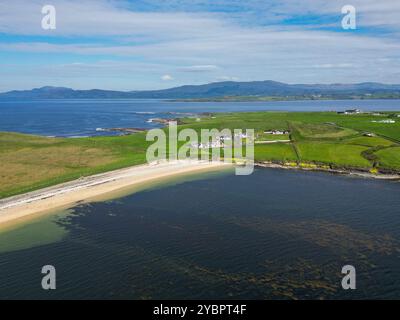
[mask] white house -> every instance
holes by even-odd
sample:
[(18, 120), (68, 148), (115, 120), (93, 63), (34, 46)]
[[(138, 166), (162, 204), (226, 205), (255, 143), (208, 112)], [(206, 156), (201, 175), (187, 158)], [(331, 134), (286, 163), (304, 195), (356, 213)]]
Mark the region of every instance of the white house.
[(372, 133), (367, 132), (363, 134), (364, 136), (369, 137), (373, 137), (377, 136), (373, 133)]
[(363, 112), (359, 109), (348, 109), (350, 110), (346, 110), (345, 113), (346, 114), (359, 114)]

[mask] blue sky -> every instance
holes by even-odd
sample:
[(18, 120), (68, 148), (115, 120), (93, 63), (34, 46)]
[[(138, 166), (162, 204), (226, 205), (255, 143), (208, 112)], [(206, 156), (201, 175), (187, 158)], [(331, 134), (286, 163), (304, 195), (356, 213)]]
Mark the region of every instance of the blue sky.
[[(291, 83), (346, 83), (372, 81), (400, 84), (400, 1), (386, 0), (247, 0), (133, 0), (129, 1), (105, 0), (29, 0), (0, 3), (0, 91), (38, 87), (47, 85), (64, 86), (80, 89), (98, 88), (120, 90), (136, 90), (166, 88), (186, 84), (198, 84), (229, 80), (238, 81), (273, 80)], [(357, 30), (343, 30), (341, 23), (343, 16), (341, 8), (349, 3), (357, 9)], [(41, 29), (42, 7), (51, 3), (56, 9), (56, 30), (45, 30)]]

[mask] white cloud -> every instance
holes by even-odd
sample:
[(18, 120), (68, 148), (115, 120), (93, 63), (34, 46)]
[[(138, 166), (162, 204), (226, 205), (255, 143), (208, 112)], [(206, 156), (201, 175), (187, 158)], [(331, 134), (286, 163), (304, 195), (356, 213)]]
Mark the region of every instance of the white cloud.
[(0, 32), (15, 34), (53, 36), (112, 36), (116, 35), (125, 37), (135, 42), (139, 39), (163, 39), (166, 35), (170, 39), (206, 35), (210, 28), (219, 28), (224, 22), (204, 14), (149, 12), (136, 12), (125, 9), (126, 3), (122, 1), (90, 0), (53, 0), (52, 4), (56, 9), (57, 30), (42, 30), (41, 25), (42, 16), (41, 11), (43, 0), (15, 0), (0, 2)]
[(312, 67), (317, 68), (325, 69), (340, 68), (352, 68), (356, 66), (355, 64), (351, 63), (343, 63), (333, 64), (327, 63), (329, 64), (317, 64), (312, 66)]
[(214, 71), (219, 69), (219, 67), (215, 65), (195, 65), (191, 66), (183, 67), (179, 68), (179, 71), (190, 72), (207, 72)]
[(170, 81), (174, 79), (173, 77), (167, 74), (164, 75), (160, 78), (164, 81)]
[(216, 80), (219, 81), (238, 81), (239, 79), (238, 77), (226, 76), (219, 76), (221, 77), (217, 77)]
[[(18, 52), (30, 57), (33, 52), (49, 58), (43, 77), (47, 74), (51, 79), (97, 77), (104, 80), (104, 86), (114, 78), (132, 79), (132, 90), (143, 83), (153, 81), (163, 74), (171, 79), (161, 79), (154, 86), (166, 85), (172, 78), (169, 73), (179, 72), (179, 80), (183, 83), (198, 83), (218, 80), (261, 80), (270, 79), (287, 82), (350, 82), (367, 81), (400, 82), (399, 70), (400, 66), (400, 1), (386, 0), (352, 0), (351, 4), (355, 6), (360, 16), (358, 24), (361, 31), (368, 26), (389, 28), (390, 34), (370, 34), (363, 32), (339, 32), (316, 30), (312, 26), (277, 25), (280, 20), (298, 15), (337, 15), (337, 31), (341, 31), (340, 26), (342, 0), (291, 0), (279, 1), (252, 0), (245, 3), (275, 25), (250, 25), (238, 23), (227, 14), (171, 12), (134, 12), (129, 10), (125, 2), (109, 0), (52, 0), (57, 12), (57, 29), (53, 31), (40, 29), (42, 0), (23, 1), (16, 0), (0, 2), (0, 32), (11, 34), (47, 36), (41, 40), (23, 42), (8, 42), (0, 40), (0, 50), (4, 52)], [(3, 68), (5, 63), (0, 61), (0, 75), (8, 75), (0, 79), (3, 87), (14, 77), (25, 77), (27, 83), (35, 81), (34, 72), (38, 69), (34, 64)], [(72, 53), (78, 64), (52, 62)], [(217, 0), (217, 4), (229, 6), (232, 1)], [(105, 56), (114, 61), (97, 61)], [(192, 0), (196, 2), (201, 9), (203, 0)], [(231, 13), (245, 16), (247, 12)], [(178, 5), (183, 1), (175, 0), (174, 4)], [(244, 1), (233, 1), (237, 5)], [(85, 63), (78, 61), (80, 56)]]

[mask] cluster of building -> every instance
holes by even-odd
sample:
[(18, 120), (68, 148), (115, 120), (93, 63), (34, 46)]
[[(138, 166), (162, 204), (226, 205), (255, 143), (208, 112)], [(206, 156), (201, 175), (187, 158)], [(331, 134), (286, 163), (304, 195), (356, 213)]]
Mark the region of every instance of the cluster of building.
[(383, 120), (378, 120), (380, 121), (374, 120), (370, 122), (379, 123), (392, 124), (396, 122), (395, 120), (389, 119), (385, 119)]
[(264, 131), (264, 134), (279, 135), (285, 135), (290, 133), (289, 131), (285, 130), (268, 130)]
[[(348, 110), (337, 112), (339, 114), (351, 115), (364, 113), (362, 110), (358, 109), (350, 109)], [(389, 119), (385, 119), (381, 120), (374, 120), (370, 122), (379, 123), (392, 124), (396, 122), (395, 120)], [(365, 112), (365, 114), (369, 114), (375, 116), (387, 116), (383, 113), (375, 112)], [(400, 115), (397, 115), (398, 118)]]
[[(204, 149), (217, 148), (223, 148), (225, 145), (225, 141), (231, 141), (232, 137), (228, 135), (224, 135), (226, 136), (222, 136), (216, 137), (216, 140), (205, 143), (191, 143), (190, 146), (192, 148)], [(235, 133), (234, 136), (235, 139), (245, 139), (250, 138), (250, 136), (244, 133)]]
[(336, 112), (339, 114), (351, 115), (356, 114), (361, 114), (362, 112), (362, 110), (358, 109), (350, 109), (348, 110)]
[(192, 143), (191, 146), (193, 148), (203, 149), (218, 148), (222, 148), (224, 147), (224, 143), (220, 141), (212, 141), (214, 142), (202, 143)]

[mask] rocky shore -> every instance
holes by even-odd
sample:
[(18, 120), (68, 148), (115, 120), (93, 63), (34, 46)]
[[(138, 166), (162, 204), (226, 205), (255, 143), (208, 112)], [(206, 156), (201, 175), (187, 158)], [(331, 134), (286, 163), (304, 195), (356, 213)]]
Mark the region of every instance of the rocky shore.
[(295, 165), (291, 163), (289, 164), (269, 162), (256, 162), (255, 165), (259, 167), (272, 168), (276, 168), (288, 170), (293, 170), (314, 171), (325, 172), (334, 174), (347, 175), (357, 176), (367, 178), (379, 179), (386, 180), (400, 180), (400, 173), (380, 173), (382, 172), (373, 173), (366, 170), (346, 169), (337, 169), (331, 168), (327, 166), (323, 166), (304, 164), (300, 164)]

